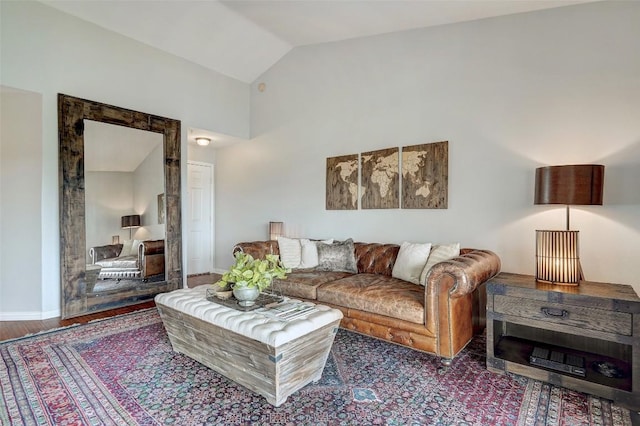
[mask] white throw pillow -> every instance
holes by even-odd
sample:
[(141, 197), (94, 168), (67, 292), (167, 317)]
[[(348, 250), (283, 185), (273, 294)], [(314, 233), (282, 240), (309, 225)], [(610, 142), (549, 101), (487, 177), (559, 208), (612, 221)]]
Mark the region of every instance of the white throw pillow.
[(302, 268), (313, 268), (319, 265), (318, 255), (317, 244), (333, 244), (333, 239), (324, 240), (320, 241), (312, 241), (308, 239), (300, 239), (301, 247), (301, 261), (299, 267)]
[(138, 256), (139, 246), (144, 242), (141, 240), (133, 240), (132, 247), (131, 255), (133, 255)]
[(286, 268), (298, 268), (301, 262), (301, 244), (299, 239), (295, 239), (284, 237), (277, 237), (281, 261)]
[(121, 257), (130, 256), (132, 252), (132, 248), (133, 240), (124, 240), (122, 249), (118, 257)]
[(400, 279), (416, 284), (420, 284), (420, 275), (424, 268), (430, 253), (431, 243), (414, 243), (402, 242), (398, 255), (392, 271), (392, 277)]
[(138, 254), (138, 250), (140, 245), (144, 241), (140, 240), (125, 240), (123, 244), (123, 247), (121, 252), (119, 256), (117, 257), (135, 256), (139, 255)]
[(426, 285), (426, 277), (430, 269), (435, 265), (440, 262), (451, 259), (460, 255), (460, 243), (452, 243), (452, 244), (442, 245), (434, 245), (432, 249), (426, 264), (425, 265), (420, 277), (420, 282), (422, 285)]

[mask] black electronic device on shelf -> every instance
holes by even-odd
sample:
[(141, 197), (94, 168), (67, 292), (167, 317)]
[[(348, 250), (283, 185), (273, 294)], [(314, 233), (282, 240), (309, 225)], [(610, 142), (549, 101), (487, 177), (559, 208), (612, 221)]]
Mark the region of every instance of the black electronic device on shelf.
[(540, 347), (535, 347), (529, 358), (529, 362), (534, 365), (584, 377), (586, 377), (586, 371), (584, 358), (576, 355), (570, 354), (555, 350), (551, 350)]

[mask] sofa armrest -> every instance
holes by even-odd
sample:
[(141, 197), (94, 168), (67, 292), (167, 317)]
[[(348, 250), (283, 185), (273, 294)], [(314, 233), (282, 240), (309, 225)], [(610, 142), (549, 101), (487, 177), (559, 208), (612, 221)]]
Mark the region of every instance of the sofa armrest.
[(111, 244), (113, 245), (98, 246), (90, 248), (89, 254), (91, 258), (92, 264), (94, 264), (99, 261), (106, 259), (114, 258), (118, 257), (122, 250), (123, 244)]
[(255, 241), (251, 242), (242, 242), (235, 245), (232, 251), (232, 255), (239, 251), (251, 255), (255, 259), (264, 259), (267, 254), (272, 254), (279, 255), (279, 247), (277, 241)]
[(461, 297), (472, 292), (481, 284), (492, 278), (500, 272), (501, 264), (500, 258), (494, 253), (488, 250), (469, 250), (464, 254), (455, 258), (441, 262), (433, 266), (426, 278), (427, 288), (437, 286), (441, 281), (444, 274), (452, 278), (451, 286), (448, 290), (451, 298)]
[(141, 257), (145, 255), (162, 254), (164, 253), (164, 240), (148, 240), (141, 243), (139, 247), (139, 251), (138, 255)]
[(141, 243), (138, 249), (138, 257), (141, 270), (141, 274), (142, 278), (146, 278), (155, 275), (164, 273), (165, 269), (164, 240), (148, 240)]
[(425, 293), (425, 326), (438, 337), (437, 354), (446, 358), (451, 358), (460, 351), (472, 337), (474, 330), (482, 320), (486, 307), (482, 306), (484, 299), (476, 289), (484, 289), (484, 283), (500, 272), (501, 263), (499, 257), (493, 252), (486, 250), (464, 250), (461, 256), (436, 264), (427, 275)]

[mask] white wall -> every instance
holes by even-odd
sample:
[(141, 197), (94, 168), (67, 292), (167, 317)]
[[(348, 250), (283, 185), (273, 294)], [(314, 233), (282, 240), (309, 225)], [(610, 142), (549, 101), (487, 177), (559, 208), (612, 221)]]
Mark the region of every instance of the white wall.
[[(42, 234), (30, 229), (23, 230), (21, 240), (36, 241), (42, 257), (41, 279), (25, 282), (23, 276), (3, 276), (0, 288), (3, 292), (18, 281), (22, 282), (18, 299), (5, 314), (32, 309), (33, 294), (43, 293), (40, 309), (33, 312), (34, 316), (43, 315), (55, 316), (60, 302), (57, 136), (57, 94), (62, 93), (181, 120), (183, 159), (186, 163), (186, 129), (190, 127), (214, 131), (245, 138), (249, 136), (249, 87), (245, 84), (60, 12), (35, 1), (0, 1), (0, 85), (39, 93), (42, 97), (42, 139), (34, 148), (33, 155), (42, 157), (41, 180), (38, 190), (40, 204), (30, 201), (20, 206), (1, 204), (2, 216), (35, 209), (39, 217), (33, 227), (42, 229)], [(33, 262), (13, 255), (7, 262), (15, 262), (16, 270), (31, 268)], [(2, 238), (3, 249), (18, 242)]]
[[(163, 171), (164, 163), (164, 156), (162, 143), (160, 143), (157, 148), (153, 150), (134, 172), (134, 202), (133, 206), (134, 214), (141, 214), (141, 227), (135, 231), (134, 238), (142, 240), (165, 239), (165, 224), (158, 224), (158, 195), (164, 193), (164, 175)], [(159, 142), (163, 142), (161, 136)]]
[(42, 292), (40, 288), (31, 284), (40, 282), (42, 259), (40, 245), (41, 237), (40, 216), (41, 204), (40, 191), (42, 184), (42, 155), (39, 147), (42, 136), (42, 98), (39, 94), (0, 88), (0, 281), (0, 321), (4, 318), (6, 312), (13, 311), (14, 319), (31, 319), (32, 311), (40, 311)]
[(87, 263), (90, 263), (89, 248), (111, 244), (111, 236), (118, 235), (121, 242), (129, 238), (129, 229), (121, 229), (121, 216), (134, 214), (134, 174), (130, 172), (95, 172), (85, 171), (85, 212), (86, 234), (86, 253)]
[[(640, 250), (640, 44), (640, 3), (609, 1), (294, 49), (251, 86), (251, 141), (217, 152), (216, 183), (217, 229), (217, 267), (230, 266), (232, 245), (238, 241), (264, 239), (269, 220), (283, 220), (288, 236), (332, 237), (374, 242), (428, 241), (435, 242), (460, 241), (463, 246), (491, 249), (501, 256), (504, 271), (534, 274), (535, 229), (564, 229), (565, 212), (561, 207), (533, 206), (534, 172), (538, 166), (583, 163), (603, 163), (606, 167), (604, 206), (573, 207), (571, 228), (580, 230), (582, 262), (587, 279), (631, 284), (640, 292)], [(325, 158), (334, 156), (443, 140), (449, 140), (449, 208), (445, 210), (383, 210), (325, 211)], [(267, 84), (264, 93), (256, 89), (260, 82)]]
[(208, 163), (215, 164), (216, 160), (216, 148), (212, 145), (205, 147), (197, 145), (194, 143), (190, 143), (188, 146), (188, 151), (187, 153), (189, 161), (195, 161)]

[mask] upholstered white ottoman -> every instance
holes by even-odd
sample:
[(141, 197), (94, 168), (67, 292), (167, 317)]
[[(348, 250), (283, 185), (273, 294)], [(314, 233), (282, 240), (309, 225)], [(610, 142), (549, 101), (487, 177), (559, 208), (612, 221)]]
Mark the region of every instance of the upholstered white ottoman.
[(206, 285), (190, 289), (183, 289), (157, 295), (155, 301), (174, 351), (183, 353), (241, 385), (265, 397), (270, 404), (279, 406), (293, 393), (310, 383), (320, 379), (342, 315), (341, 311), (317, 304), (317, 310), (304, 317), (285, 322), (258, 312), (242, 312), (206, 300)]

